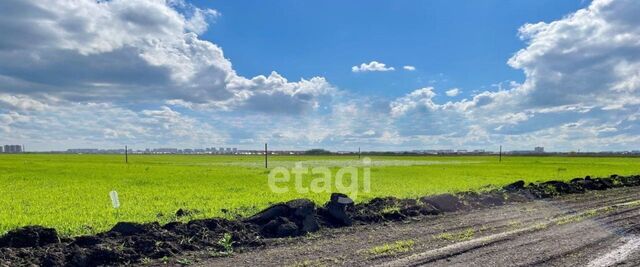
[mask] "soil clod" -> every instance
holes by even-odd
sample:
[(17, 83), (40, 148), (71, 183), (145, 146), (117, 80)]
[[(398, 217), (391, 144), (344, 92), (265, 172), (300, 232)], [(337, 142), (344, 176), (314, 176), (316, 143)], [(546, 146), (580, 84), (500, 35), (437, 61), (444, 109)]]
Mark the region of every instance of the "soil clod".
[(56, 230), (51, 228), (47, 228), (39, 226), (29, 226), (21, 228), (8, 232), (7, 234), (0, 238), (0, 247), (26, 248), (27, 247), (39, 247), (60, 242)]
[(333, 193), (331, 196), (330, 201), (326, 203), (320, 215), (322, 216), (329, 225), (338, 227), (343, 226), (349, 226), (353, 224), (353, 221), (351, 217), (347, 212), (347, 207), (350, 207), (354, 205), (353, 200), (344, 194), (337, 193)]
[(307, 199), (298, 199), (274, 205), (245, 220), (245, 222), (252, 223), (258, 225), (260, 229), (260, 234), (265, 237), (283, 237), (298, 236), (307, 233), (319, 230), (319, 224), (316, 217), (316, 207), (315, 203)]

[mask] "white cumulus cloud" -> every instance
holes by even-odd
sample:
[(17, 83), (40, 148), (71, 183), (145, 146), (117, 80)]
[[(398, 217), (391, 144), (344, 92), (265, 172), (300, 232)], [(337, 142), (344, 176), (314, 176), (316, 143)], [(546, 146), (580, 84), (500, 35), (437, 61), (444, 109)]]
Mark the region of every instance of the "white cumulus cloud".
[(376, 61), (372, 61), (368, 63), (363, 63), (358, 66), (353, 66), (352, 68), (352, 72), (380, 72), (393, 71), (396, 69), (393, 67), (387, 67), (386, 64)]
[(458, 88), (454, 88), (447, 90), (445, 93), (446, 95), (450, 97), (454, 97), (460, 94), (461, 92), (462, 91)]
[[(39, 1), (35, 0), (7, 0), (0, 3), (0, 9), (7, 11), (0, 19), (0, 32), (4, 34), (0, 41), (0, 92), (29, 95), (48, 95), (67, 100), (103, 102), (163, 102), (167, 100), (232, 109), (241, 107), (269, 112), (269, 106), (276, 110), (285, 108), (288, 103), (292, 114), (314, 107), (320, 94), (330, 93), (332, 86), (321, 77), (291, 82), (276, 76), (247, 78), (237, 74), (219, 46), (198, 36), (209, 27), (209, 22), (221, 15), (216, 10), (198, 8), (183, 1), (143, 0), (118, 0), (104, 1), (82, 0)], [(277, 104), (265, 102), (271, 100), (268, 96), (278, 96), (283, 101)], [(255, 109), (249, 103), (258, 105)], [(317, 86), (327, 86), (323, 90)]]
[(403, 69), (409, 71), (413, 71), (417, 69), (413, 66), (409, 65), (405, 65), (404, 67), (403, 65)]

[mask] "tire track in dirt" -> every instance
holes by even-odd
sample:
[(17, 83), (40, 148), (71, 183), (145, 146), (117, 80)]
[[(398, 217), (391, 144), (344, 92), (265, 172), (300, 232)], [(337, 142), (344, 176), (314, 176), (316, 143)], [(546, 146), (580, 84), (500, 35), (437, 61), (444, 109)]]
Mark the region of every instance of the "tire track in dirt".
[(612, 220), (607, 220), (613, 217), (630, 212), (638, 211), (640, 208), (632, 208), (618, 213), (608, 214), (601, 218), (594, 218), (593, 222), (598, 224), (606, 230), (610, 230), (612, 232), (605, 237), (569, 250), (550, 255), (544, 258), (534, 262), (528, 265), (550, 265), (554, 262), (560, 262), (567, 257), (573, 255), (574, 257), (579, 256), (585, 258), (584, 251), (606, 251), (611, 244), (621, 239), (626, 239), (624, 225), (617, 225), (616, 223), (624, 221), (637, 222), (640, 218), (640, 214), (636, 214), (631, 216), (627, 216)]
[(614, 249), (608, 253), (592, 261), (586, 266), (589, 267), (612, 266), (618, 263), (623, 261), (630, 255), (639, 249), (640, 249), (640, 237), (636, 236), (632, 236), (628, 237), (624, 237), (619, 240), (625, 243)]
[[(546, 227), (530, 226), (517, 230), (501, 233), (464, 242), (460, 242), (446, 247), (417, 254), (379, 265), (382, 266), (419, 266), (429, 264), (450, 266), (458, 264), (465, 265), (471, 262), (475, 265), (503, 265), (507, 264), (540, 265), (552, 265), (553, 260), (562, 259), (566, 256), (590, 247), (596, 246), (606, 240), (616, 239), (615, 232), (607, 233), (607, 228), (626, 227), (607, 222), (607, 218), (639, 211), (640, 207), (634, 207), (618, 212), (607, 213), (600, 218), (601, 222), (596, 220), (580, 221), (574, 224), (564, 222), (573, 218), (578, 220), (594, 211), (606, 212), (613, 206), (605, 206), (599, 208), (554, 219), (546, 223)], [(518, 252), (532, 251), (532, 247), (542, 251), (542, 256), (538, 255), (521, 257), (502, 257), (512, 262), (500, 261), (500, 254)], [(557, 246), (552, 243), (560, 241), (558, 235), (562, 239), (575, 239), (578, 235), (585, 234), (585, 230), (599, 230), (595, 234), (587, 235), (589, 238), (576, 239), (580, 241), (564, 246)], [(614, 205), (620, 207), (638, 205), (638, 201), (633, 201)], [(639, 214), (623, 217), (623, 220), (637, 222)], [(484, 250), (487, 252), (479, 252), (473, 250)]]

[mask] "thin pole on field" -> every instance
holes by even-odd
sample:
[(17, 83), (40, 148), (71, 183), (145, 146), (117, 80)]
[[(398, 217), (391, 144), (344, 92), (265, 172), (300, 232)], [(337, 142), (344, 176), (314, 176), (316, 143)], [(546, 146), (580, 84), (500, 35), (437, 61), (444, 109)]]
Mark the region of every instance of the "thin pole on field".
[(359, 146), (358, 151), (358, 159), (362, 158), (361, 157), (361, 150)]
[(125, 163), (128, 163), (128, 148), (125, 144)]
[(266, 142), (265, 145), (265, 168), (268, 168), (268, 147)]
[(499, 152), (499, 162), (501, 162), (502, 154), (502, 145), (500, 145)]

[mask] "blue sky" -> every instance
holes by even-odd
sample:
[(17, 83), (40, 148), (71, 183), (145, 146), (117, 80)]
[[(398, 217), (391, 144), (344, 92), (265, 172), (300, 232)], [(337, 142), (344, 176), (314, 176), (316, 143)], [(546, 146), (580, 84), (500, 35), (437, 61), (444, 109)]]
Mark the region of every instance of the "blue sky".
[(102, 147), (207, 147), (232, 146), (250, 150), (268, 141), (274, 149), (305, 149), (358, 150), (471, 149), (495, 150), (500, 144), (509, 151), (544, 146), (549, 151), (639, 150), (640, 138), (640, 2), (631, 0), (557, 1), (237, 1), (145, 0), (71, 1), (6, 0), (1, 2), (0, 38), (0, 143), (24, 144), (34, 150)]
[[(550, 21), (556, 20), (587, 5), (584, 1), (496, 1), (489, 1), (252, 1), (249, 9), (244, 1), (195, 1), (198, 6), (213, 8), (222, 14), (202, 37), (220, 45), (239, 73), (251, 77), (276, 70), (291, 80), (319, 75), (326, 77), (335, 85), (358, 93), (396, 97), (429, 84), (437, 85), (438, 90), (444, 91), (448, 87), (459, 87), (469, 92), (459, 96), (464, 98), (473, 90), (479, 90), (505, 80), (523, 81), (523, 72), (506, 65), (507, 60), (525, 45), (517, 36), (518, 29), (527, 22)], [(375, 60), (394, 66), (412, 65), (416, 67), (415, 73), (398, 71), (381, 75), (377, 73), (371, 74), (351, 73), (350, 66)]]

